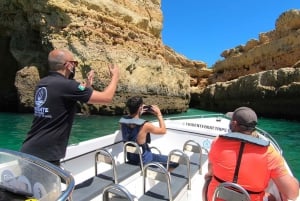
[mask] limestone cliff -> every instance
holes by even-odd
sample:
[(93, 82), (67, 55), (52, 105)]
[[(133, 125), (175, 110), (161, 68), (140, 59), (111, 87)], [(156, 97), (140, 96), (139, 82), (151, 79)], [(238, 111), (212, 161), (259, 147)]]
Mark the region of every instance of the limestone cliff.
[(300, 89), (300, 75), (299, 71), (300, 55), (300, 10), (289, 10), (280, 15), (276, 22), (276, 29), (266, 33), (261, 33), (258, 40), (252, 39), (245, 44), (232, 49), (226, 50), (222, 53), (224, 60), (216, 62), (213, 66), (213, 72), (208, 79), (208, 85), (206, 88), (194, 87), (191, 92), (192, 97), (191, 106), (204, 109), (223, 112), (230, 111), (237, 107), (243, 105), (252, 107), (260, 114), (264, 116), (299, 119), (300, 113), (300, 103), (299, 99)]
[(245, 44), (225, 51), (221, 54), (225, 59), (216, 62), (211, 69), (207, 68), (205, 63), (201, 61), (192, 61), (187, 59), (162, 43), (161, 34), (163, 23), (163, 17), (160, 0), (143, 1), (125, 0), (38, 0), (1, 0), (0, 5), (0, 111), (7, 111), (28, 112), (32, 111), (34, 87), (41, 77), (48, 73), (47, 58), (49, 51), (55, 48), (66, 48), (72, 51), (76, 59), (80, 62), (76, 72), (76, 80), (83, 80), (90, 69), (94, 69), (96, 73), (94, 85), (96, 89), (103, 90), (110, 80), (107, 68), (107, 64), (114, 63), (120, 66), (121, 76), (116, 95), (112, 104), (104, 105), (79, 105), (80, 112), (103, 114), (124, 114), (124, 103), (128, 97), (137, 94), (143, 96), (147, 104), (159, 104), (163, 111), (171, 113), (185, 111), (190, 107), (225, 112), (239, 106), (244, 105), (253, 107), (259, 114), (295, 118), (300, 116), (299, 86), (300, 40), (300, 10), (289, 10), (278, 17), (275, 30), (259, 34), (258, 39), (251, 39)]
[(300, 101), (300, 68), (282, 68), (278, 70), (269, 70), (254, 74), (243, 76), (238, 79), (225, 82), (218, 82), (207, 87), (200, 93), (192, 93), (192, 101), (199, 100), (197, 103), (197, 107), (209, 110), (223, 112), (231, 111), (235, 108), (241, 106), (247, 106), (255, 109), (259, 115), (260, 115), (276, 118), (274, 117), (297, 119), (300, 115), (299, 105)]
[(32, 110), (34, 86), (39, 79), (47, 74), (47, 53), (54, 48), (66, 48), (72, 51), (80, 64), (76, 71), (76, 80), (84, 79), (88, 70), (92, 68), (96, 71), (95, 89), (102, 90), (110, 80), (107, 68), (108, 63), (116, 63), (120, 66), (121, 76), (116, 95), (111, 105), (81, 105), (81, 112), (106, 114), (122, 114), (124, 109), (124, 103), (129, 96), (136, 94), (142, 95), (148, 104), (158, 104), (164, 112), (180, 112), (188, 110), (190, 99), (190, 85), (191, 81), (190, 74), (198, 77), (202, 69), (206, 69), (205, 63), (187, 60), (184, 56), (178, 54), (162, 43), (161, 35), (163, 16), (160, 8), (161, 4), (160, 0), (145, 1), (119, 0), (103, 0), (99, 1), (91, 0), (26, 0), (1, 0), (0, 5), (0, 61), (2, 65), (0, 71), (0, 111), (15, 111), (26, 112)]
[(225, 50), (221, 55), (226, 59), (216, 62), (213, 66), (214, 73), (210, 76), (209, 83), (232, 80), (242, 76), (259, 72), (266, 70), (277, 69), (285, 67), (290, 67), (300, 60), (300, 10), (290, 10), (280, 15), (275, 24), (275, 30), (265, 33), (261, 33), (258, 40), (254, 39), (249, 40), (245, 45), (241, 45), (233, 49)]

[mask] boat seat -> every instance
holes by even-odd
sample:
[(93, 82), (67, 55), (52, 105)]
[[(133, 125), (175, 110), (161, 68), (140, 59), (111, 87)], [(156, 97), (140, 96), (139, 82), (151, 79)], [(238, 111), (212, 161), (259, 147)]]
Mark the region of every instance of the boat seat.
[(247, 191), (241, 186), (239, 184), (228, 182), (222, 182), (224, 183), (220, 183), (216, 189), (213, 195), (213, 199), (212, 200), (214, 201), (220, 198), (226, 201), (249, 201), (251, 200), (249, 195)]
[(127, 161), (127, 153), (139, 154), (137, 155), (139, 155), (140, 167), (142, 173), (143, 173), (143, 169), (144, 167), (143, 168), (142, 152), (140, 147), (136, 142), (132, 141), (126, 141), (128, 142), (124, 142), (123, 150), (124, 156), (124, 160), (125, 164), (130, 163), (128, 159)]
[(156, 151), (156, 153), (161, 155), (162, 154), (159, 148), (155, 147), (156, 146), (152, 146), (150, 147), (149, 147), (152, 153), (155, 153)]
[[(191, 166), (189, 158), (183, 151), (175, 149), (176, 150), (173, 150), (169, 153), (168, 158), (167, 168), (169, 171), (169, 165), (172, 161), (172, 163), (177, 163), (178, 165), (177, 167), (172, 170), (171, 170), (170, 174), (173, 176), (184, 178), (188, 180), (188, 189), (192, 188), (191, 187), (191, 175), (192, 177), (191, 170)], [(198, 171), (198, 167), (194, 165), (193, 168), (193, 172), (197, 172)]]
[(119, 184), (113, 184), (108, 186), (103, 190), (102, 197), (102, 201), (122, 201), (126, 200), (131, 201), (137, 200), (136, 196), (132, 195), (125, 187)]
[[(200, 144), (193, 140), (189, 140), (185, 142), (183, 146), (183, 150), (185, 153), (189, 152), (193, 153), (190, 156), (191, 172), (191, 176), (193, 176), (195, 175), (198, 170), (200, 175), (201, 173), (202, 175), (202, 170), (203, 164), (207, 161), (208, 157), (208, 150), (202, 147), (201, 146)], [(206, 153), (204, 154), (203, 155), (203, 150)]]
[[(77, 201), (88, 201), (92, 199), (101, 194), (104, 188), (112, 184), (117, 184), (122, 181), (139, 172), (143, 166), (136, 165), (127, 163), (127, 152), (136, 153), (140, 155), (140, 160), (142, 159), (141, 152), (138, 145), (134, 142), (126, 142), (123, 147), (124, 153), (124, 163), (116, 165), (114, 158), (108, 150), (104, 149), (99, 150), (95, 155), (95, 176), (81, 183), (76, 185), (73, 194), (73, 199)], [(113, 167), (105, 172), (98, 173), (98, 164), (101, 162), (109, 164)]]
[[(176, 168), (169, 173), (167, 170), (168, 166), (167, 164), (167, 169), (159, 163), (155, 162), (146, 164), (144, 168), (143, 181), (143, 190), (144, 194), (138, 199), (141, 201), (164, 200), (168, 200), (172, 201), (179, 195), (182, 190), (187, 189), (190, 183), (189, 172), (189, 159), (187, 155), (180, 150), (172, 150), (168, 156), (168, 164), (171, 162), (180, 164)], [(150, 179), (160, 181), (152, 187), (146, 191), (146, 178)]]

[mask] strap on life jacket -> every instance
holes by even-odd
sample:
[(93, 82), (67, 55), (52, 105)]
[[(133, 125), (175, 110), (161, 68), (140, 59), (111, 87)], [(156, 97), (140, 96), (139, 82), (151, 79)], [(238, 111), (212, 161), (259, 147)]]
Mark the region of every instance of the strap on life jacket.
[(239, 171), (241, 161), (243, 153), (244, 147), (245, 147), (245, 143), (243, 140), (240, 145), (239, 153), (238, 158), (236, 164), (234, 175), (233, 179), (233, 183), (237, 183)]

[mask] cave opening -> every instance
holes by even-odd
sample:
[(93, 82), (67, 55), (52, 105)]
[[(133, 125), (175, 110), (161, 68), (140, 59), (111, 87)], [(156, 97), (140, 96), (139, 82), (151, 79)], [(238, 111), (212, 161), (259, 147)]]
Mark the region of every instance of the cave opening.
[(18, 110), (18, 99), (17, 92), (16, 88), (14, 84), (15, 80), (15, 76), (18, 69), (18, 65), (16, 60), (14, 58), (10, 51), (10, 45), (11, 37), (9, 36), (0, 36), (0, 61), (1, 65), (0, 70), (0, 112), (17, 112)]

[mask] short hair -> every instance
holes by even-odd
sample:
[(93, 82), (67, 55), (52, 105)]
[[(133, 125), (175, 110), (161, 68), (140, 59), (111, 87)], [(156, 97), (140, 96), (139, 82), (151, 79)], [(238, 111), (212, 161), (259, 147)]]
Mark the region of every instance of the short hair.
[(130, 114), (134, 114), (138, 111), (139, 107), (143, 104), (143, 100), (142, 97), (138, 96), (136, 96), (129, 98), (127, 101), (126, 106), (128, 107), (129, 111)]
[(63, 69), (64, 67), (65, 60), (66, 52), (62, 50), (53, 50), (55, 51), (51, 51), (48, 56), (48, 63), (50, 70), (56, 71), (59, 70)]

